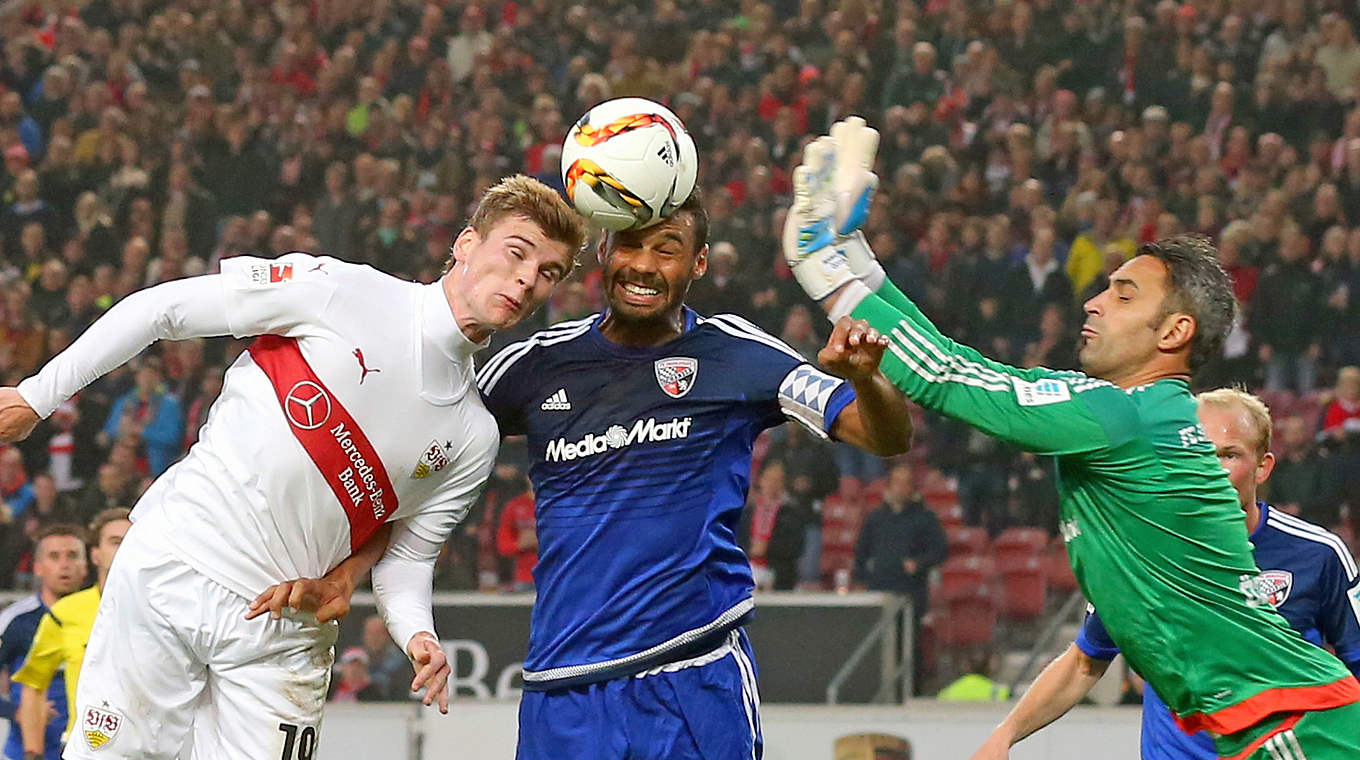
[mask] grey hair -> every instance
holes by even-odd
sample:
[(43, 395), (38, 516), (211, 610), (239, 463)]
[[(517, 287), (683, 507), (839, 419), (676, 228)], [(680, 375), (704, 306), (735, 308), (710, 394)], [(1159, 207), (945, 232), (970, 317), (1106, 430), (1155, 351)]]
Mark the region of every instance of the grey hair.
[(1136, 253), (1155, 257), (1166, 266), (1168, 273), (1168, 292), (1164, 300), (1161, 318), (1177, 312), (1187, 314), (1195, 320), (1195, 331), (1191, 340), (1190, 367), (1192, 374), (1221, 353), (1224, 342), (1232, 326), (1236, 310), (1236, 304), (1230, 279), (1217, 260), (1217, 251), (1209, 238), (1201, 235), (1177, 235), (1142, 245)]

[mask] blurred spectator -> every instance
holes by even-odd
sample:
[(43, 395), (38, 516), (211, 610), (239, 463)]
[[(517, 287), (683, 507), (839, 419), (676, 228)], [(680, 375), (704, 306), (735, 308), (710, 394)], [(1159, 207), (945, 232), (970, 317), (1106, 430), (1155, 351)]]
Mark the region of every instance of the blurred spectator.
[(1314, 443), (1310, 424), (1300, 416), (1295, 415), (1284, 418), (1276, 424), (1279, 435), (1279, 456), (1269, 484), (1269, 494), (1271, 503), (1292, 514), (1296, 514), (1313, 523), (1326, 526), (1335, 525), (1339, 515), (1335, 502), (1335, 484), (1332, 463), (1323, 457)]
[(1320, 345), (1317, 333), (1317, 316), (1321, 311), (1321, 284), (1308, 265), (1309, 240), (1295, 225), (1284, 227), (1280, 235), (1279, 260), (1267, 268), (1260, 279), (1252, 306), (1250, 327), (1259, 344), (1259, 358), (1266, 368), (1265, 387), (1269, 390), (1293, 389), (1305, 393), (1312, 390), (1316, 382)]
[(1059, 303), (1046, 303), (1042, 308), (1039, 319), (1037, 340), (1028, 344), (1025, 348), (1022, 364), (1026, 367), (1045, 367), (1051, 369), (1078, 369), (1076, 338), (1066, 318), (1071, 309)]
[(360, 702), (381, 701), (386, 698), (379, 684), (373, 681), (369, 671), (370, 662), (369, 657), (362, 646), (351, 646), (343, 652), (336, 667), (339, 677), (331, 679), (329, 701), (338, 702)]
[(1339, 370), (1333, 393), (1333, 398), (1325, 409), (1322, 422), (1322, 434), (1340, 440), (1350, 436), (1360, 436), (1360, 367), (1346, 366)]
[(751, 495), (751, 505), (747, 510), (739, 541), (750, 558), (758, 588), (792, 591), (799, 579), (799, 559), (805, 547), (807, 525), (814, 517), (811, 507), (805, 500), (794, 497), (787, 488), (785, 463), (776, 459), (767, 459), (760, 473), (758, 482)]
[(512, 590), (516, 592), (534, 591), (533, 569), (536, 564), (538, 545), (535, 527), (535, 502), (532, 492), (525, 492), (507, 502), (500, 513), (496, 542), (499, 554), (513, 562), (513, 572), (511, 578)]
[(899, 464), (890, 469), (880, 505), (865, 518), (855, 545), (854, 578), (870, 590), (908, 595), (912, 600), (913, 651), (914, 682), (919, 690), (923, 675), (921, 620), (929, 606), (929, 579), (931, 571), (945, 560), (948, 553), (948, 540), (937, 516), (927, 508), (915, 485), (914, 472), (909, 464)]
[(3, 499), (3, 512), (4, 522), (10, 522), (19, 519), (32, 504), (35, 498), (33, 488), (25, 471), (22, 454), (18, 449), (12, 446), (5, 446), (0, 452), (0, 499)]
[(58, 491), (55, 481), (49, 473), (41, 472), (34, 476), (32, 483), (33, 502), (30, 510), (43, 527), (55, 524), (76, 522), (79, 516), (73, 498)]
[(107, 445), (126, 439), (135, 442), (147, 463), (147, 474), (154, 478), (164, 471), (182, 453), (183, 439), (183, 414), (179, 399), (168, 391), (164, 384), (162, 365), (158, 358), (152, 357), (142, 361), (136, 370), (134, 388), (114, 402), (101, 436)]
[(735, 247), (729, 242), (721, 240), (712, 244), (709, 259), (709, 269), (705, 276), (692, 285), (687, 302), (700, 313), (708, 315), (722, 313), (749, 313), (752, 299), (752, 293), (746, 277), (739, 268), (740, 257)]
[(989, 648), (972, 655), (964, 675), (940, 690), (936, 699), (946, 702), (999, 702), (1008, 700), (1011, 696), (1009, 687), (994, 680), (992, 675), (997, 669), (997, 656)]
[(78, 511), (83, 521), (107, 509), (127, 506), (133, 503), (137, 494), (137, 483), (116, 464), (111, 462), (100, 465), (96, 477), (85, 487), (80, 496)]
[(385, 699), (400, 699), (405, 696), (407, 681), (406, 674), (410, 668), (409, 661), (392, 639), (380, 615), (371, 615), (364, 619), (361, 637), (361, 645), (368, 658), (370, 680), (381, 692)]

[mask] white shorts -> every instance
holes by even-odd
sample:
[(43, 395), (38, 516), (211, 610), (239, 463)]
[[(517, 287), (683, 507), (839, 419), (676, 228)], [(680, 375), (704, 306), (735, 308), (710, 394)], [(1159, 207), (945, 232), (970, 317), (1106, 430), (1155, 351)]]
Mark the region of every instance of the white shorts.
[(161, 539), (152, 528), (133, 526), (121, 546), (106, 581), (77, 686), (77, 708), (63, 755), (66, 760), (122, 758), (145, 760), (188, 758), (195, 760), (313, 760), (334, 657), (333, 648), (338, 628), (334, 623), (320, 626), (301, 617), (243, 619), (250, 602), (199, 573), (161, 547)]

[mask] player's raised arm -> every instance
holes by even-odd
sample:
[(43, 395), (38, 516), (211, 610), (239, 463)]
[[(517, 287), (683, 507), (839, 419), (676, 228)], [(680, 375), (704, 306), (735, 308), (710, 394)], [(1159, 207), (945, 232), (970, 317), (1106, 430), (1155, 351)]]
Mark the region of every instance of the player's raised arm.
[[(847, 316), (866, 322), (889, 340), (881, 365), (882, 373), (915, 402), (961, 420), (1028, 450), (1052, 455), (1091, 452), (1111, 447), (1124, 433), (1120, 412), (1130, 407), (1122, 391), (1108, 383), (1075, 373), (1060, 373), (1042, 369), (1023, 370), (996, 362), (943, 336), (918, 309), (888, 282), (857, 229), (864, 222), (876, 181), (870, 170), (877, 135), (860, 121), (838, 123), (830, 136), (810, 143), (794, 176), (794, 203), (788, 215), (783, 237), (784, 253), (800, 286), (822, 305), (834, 322)], [(865, 283), (877, 283), (878, 295)]]
[(227, 335), (256, 335), (283, 329), (297, 321), (289, 313), (316, 309), (316, 289), (327, 287), (320, 282), (282, 294), (280, 285), (309, 280), (305, 264), (316, 260), (304, 254), (290, 254), (272, 262), (246, 257), (222, 262), (224, 274), (199, 276), (168, 282), (130, 294), (92, 324), (70, 346), (47, 363), (37, 374), (24, 380), (15, 388), (0, 389), (0, 441), (8, 442), (28, 436), (39, 418), (46, 418), (61, 403), (98, 378), (130, 360), (155, 341)]
[(831, 431), (837, 439), (850, 443), (878, 456), (893, 456), (906, 452), (911, 446), (912, 426), (905, 398), (878, 369), (888, 343), (887, 338), (865, 322), (853, 320), (847, 317), (838, 321), (826, 345), (818, 354), (818, 362), (831, 373), (847, 379), (854, 388), (856, 397), (836, 418)]
[(972, 756), (972, 760), (1003, 760), (1009, 756), (1009, 747), (1061, 717), (1086, 696), (1108, 669), (1109, 661), (1093, 658), (1074, 643), (1067, 650), (1044, 669), (1021, 699), (978, 751)]

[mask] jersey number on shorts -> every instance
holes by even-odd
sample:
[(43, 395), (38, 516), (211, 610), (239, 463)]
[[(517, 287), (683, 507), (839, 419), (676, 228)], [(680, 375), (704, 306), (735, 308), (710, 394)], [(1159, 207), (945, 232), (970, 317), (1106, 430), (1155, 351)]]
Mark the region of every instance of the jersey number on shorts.
[[(281, 760), (313, 760), (316, 746), (316, 729), (311, 726), (300, 727), (294, 724), (280, 723), (279, 728), (285, 735), (284, 745)], [(296, 755), (293, 754), (296, 745)]]

